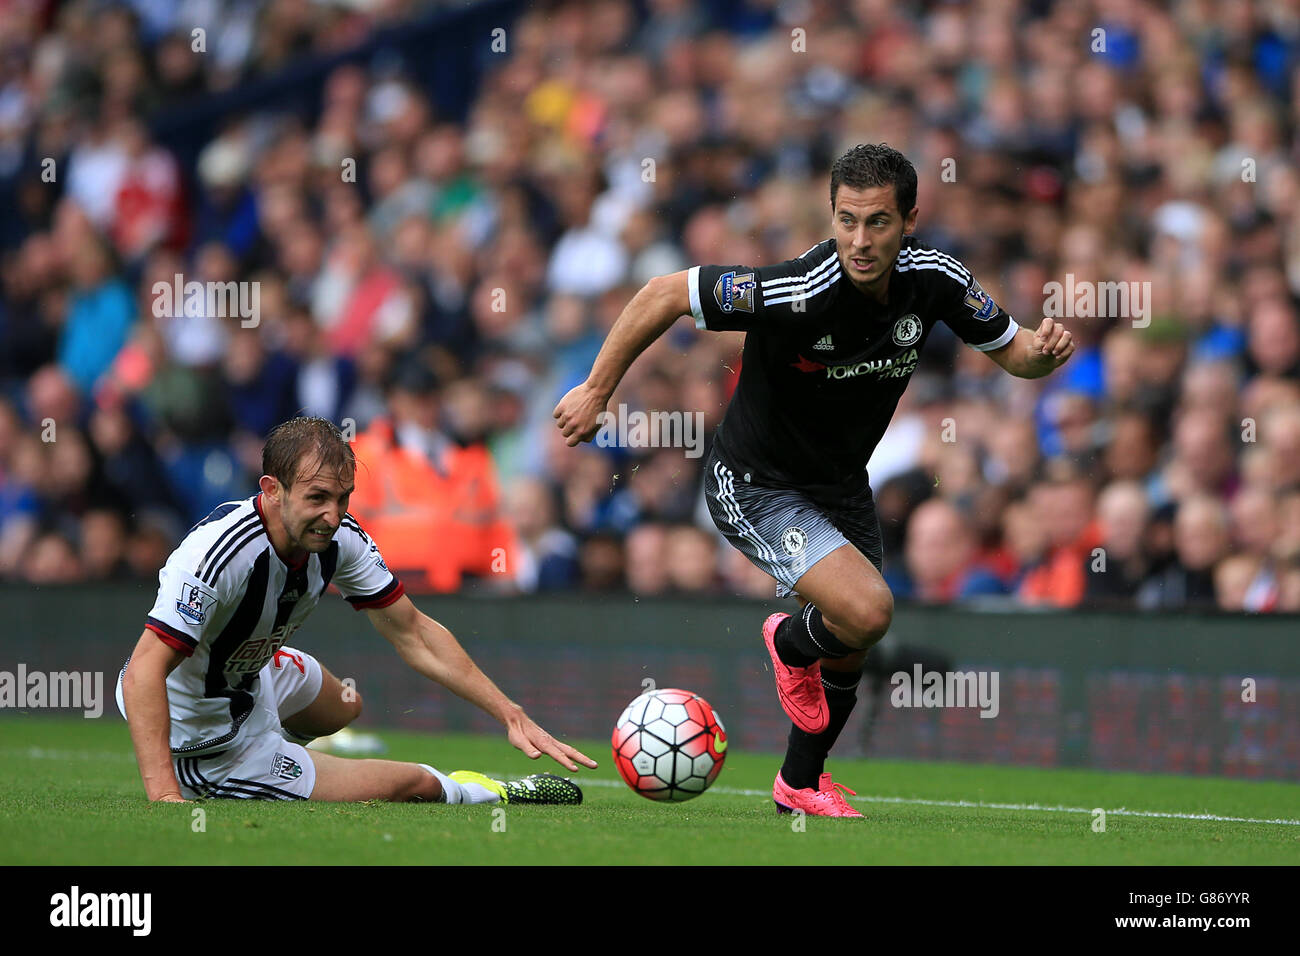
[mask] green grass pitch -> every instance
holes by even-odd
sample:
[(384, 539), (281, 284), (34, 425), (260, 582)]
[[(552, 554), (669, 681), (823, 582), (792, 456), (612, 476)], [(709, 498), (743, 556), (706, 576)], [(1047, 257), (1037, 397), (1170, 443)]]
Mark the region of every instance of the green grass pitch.
[[(555, 864), (1300, 864), (1300, 788), (1295, 784), (973, 765), (831, 760), (836, 779), (856, 789), (865, 820), (806, 819), (804, 832), (796, 832), (790, 816), (777, 816), (768, 794), (780, 758), (732, 751), (715, 788), (688, 804), (660, 805), (634, 795), (617, 778), (606, 742), (589, 741), (584, 749), (602, 763), (598, 771), (580, 773), (586, 800), (580, 808), (509, 808), (494, 817), (490, 808), (425, 805), (276, 803), (213, 801), (189, 805), (149, 805), (144, 801), (125, 724), (108, 719), (96, 721), (13, 715), (0, 720), (0, 864)], [(430, 736), (383, 731), (391, 757), (514, 776), (556, 766), (528, 760), (510, 747), (503, 737)], [(1095, 832), (1093, 808), (1106, 808), (1105, 832)], [(203, 809), (205, 829), (196, 833), (195, 808)]]

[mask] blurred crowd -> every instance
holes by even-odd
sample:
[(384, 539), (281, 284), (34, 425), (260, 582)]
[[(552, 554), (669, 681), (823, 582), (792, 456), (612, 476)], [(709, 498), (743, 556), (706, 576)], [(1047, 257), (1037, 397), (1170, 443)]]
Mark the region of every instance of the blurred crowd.
[[(429, 3), (11, 2), (0, 20), (0, 173), (6, 205), (0, 309), (0, 578), (38, 583), (152, 577), (188, 527), (216, 503), (253, 493), (266, 432), (295, 413), (323, 415), (356, 435), (361, 466), (355, 512), (410, 583), (426, 587), (772, 596), (775, 583), (722, 541), (702, 507), (700, 458), (676, 449), (565, 447), (550, 418), (556, 400), (585, 377), (608, 329), (646, 279), (700, 263), (770, 264), (829, 236), (828, 166), (849, 145), (887, 141), (913, 160), (920, 177), (918, 237), (957, 256), (1022, 326), (1038, 327), (1050, 281), (1150, 283), (1150, 314), (1063, 318), (1079, 348), (1068, 365), (1044, 380), (1019, 381), (939, 327), (869, 468), (884, 534), (886, 578), (900, 601), (1300, 611), (1300, 5), (1282, 0), (912, 3), (804, 0), (574, 0), (524, 5), (461, 123), (449, 120), (394, 58), (330, 71), (316, 116), (263, 108), (234, 115), (188, 169), (149, 134), (155, 110), (220, 93), (363, 39), (375, 27), (427, 12)], [(711, 433), (735, 385), (742, 335), (701, 333), (685, 318), (633, 364), (611, 407), (701, 412)], [(159, 300), (155, 283), (255, 283), (257, 318)], [(204, 54), (193, 53), (190, 23), (217, 23)]]

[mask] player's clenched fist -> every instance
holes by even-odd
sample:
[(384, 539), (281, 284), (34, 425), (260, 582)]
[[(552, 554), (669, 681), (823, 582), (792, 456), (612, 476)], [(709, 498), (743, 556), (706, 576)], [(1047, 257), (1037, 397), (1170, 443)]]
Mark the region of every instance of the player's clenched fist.
[(600, 414), (605, 411), (608, 398), (585, 382), (570, 390), (561, 400), (554, 410), (553, 417), (566, 440), (566, 444), (571, 447), (594, 438), (600, 427)]
[(1034, 334), (1031, 346), (1031, 358), (1052, 368), (1060, 367), (1075, 350), (1071, 334), (1062, 324), (1050, 318), (1044, 318), (1038, 329)]

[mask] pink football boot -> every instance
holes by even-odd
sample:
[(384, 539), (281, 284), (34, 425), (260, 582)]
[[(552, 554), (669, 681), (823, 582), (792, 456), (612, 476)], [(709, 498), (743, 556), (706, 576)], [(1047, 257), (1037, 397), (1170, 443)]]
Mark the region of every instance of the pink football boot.
[(841, 784), (833, 783), (830, 773), (821, 773), (819, 780), (819, 790), (807, 788), (796, 790), (787, 785), (779, 773), (774, 780), (773, 798), (779, 812), (785, 813), (800, 810), (809, 815), (863, 818), (862, 814), (849, 805), (840, 791), (856, 796), (855, 792)]
[(821, 682), (821, 668), (819, 660), (806, 667), (789, 667), (780, 660), (775, 647), (775, 633), (780, 623), (791, 615), (783, 613), (776, 613), (769, 616), (764, 623), (762, 633), (772, 661), (779, 699), (786, 714), (798, 728), (809, 734), (820, 734), (826, 731), (830, 718), (825, 692)]

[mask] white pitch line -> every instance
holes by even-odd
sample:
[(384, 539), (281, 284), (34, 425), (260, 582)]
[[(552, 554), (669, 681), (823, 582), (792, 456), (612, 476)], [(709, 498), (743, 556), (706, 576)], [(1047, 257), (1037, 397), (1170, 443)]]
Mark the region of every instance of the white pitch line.
[(72, 760), (134, 761), (134, 756), (129, 753), (114, 751), (65, 750), (32, 746), (28, 747), (10, 747), (0, 748), (0, 757), (22, 757), (33, 759)]
[[(859, 795), (849, 800), (871, 803), (948, 807), (1088, 814), (1095, 812), (1090, 808), (1025, 804), (982, 802), (959, 800), (940, 800), (864, 795)], [(1124, 808), (1104, 809), (1108, 815), (1153, 818), (1300, 826), (1300, 819), (1263, 819), (1225, 816), (1206, 813), (1199, 814), (1189, 813), (1131, 810)], [(751, 797), (771, 797), (771, 791), (714, 786), (710, 788), (711, 792)], [(583, 785), (619, 788), (627, 785), (620, 781), (587, 779), (580, 781)]]
[[(859, 802), (904, 805), (1085, 814), (1090, 815), (1094, 812), (1092, 808), (954, 800), (942, 800), (864, 795), (854, 797)], [(1300, 826), (1300, 819), (1264, 819), (1227, 816), (1207, 813), (1189, 813), (1131, 810), (1126, 808), (1104, 809), (1107, 815), (1151, 818), (1293, 826)], [(79, 760), (134, 760), (132, 755), (120, 752), (100, 751), (75, 751), (28, 747), (24, 748), (0, 748), (0, 756), (21, 756), (38, 759)], [(770, 790), (749, 789), (717, 786), (709, 788), (714, 793), (752, 797), (771, 797)], [(581, 785), (619, 788), (627, 786), (620, 780), (586, 779), (580, 781)]]

